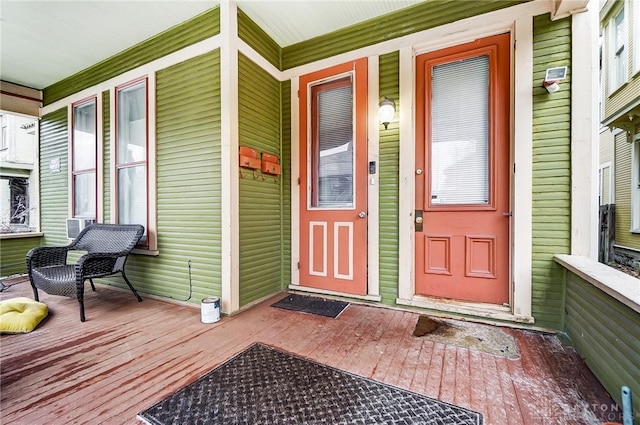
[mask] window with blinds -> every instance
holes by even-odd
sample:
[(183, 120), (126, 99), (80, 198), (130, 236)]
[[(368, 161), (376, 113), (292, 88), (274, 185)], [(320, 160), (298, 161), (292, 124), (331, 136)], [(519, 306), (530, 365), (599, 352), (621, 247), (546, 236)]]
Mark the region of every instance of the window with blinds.
[(487, 205), (489, 201), (489, 56), (480, 56), (458, 61), (437, 65), (432, 68), (431, 131), (430, 159), (431, 179), (431, 205), (453, 205), (478, 204)]
[(323, 83), (312, 87), (312, 126), (313, 130), (311, 175), (312, 187), (311, 206), (323, 208), (354, 208), (354, 169), (353, 90), (351, 76), (339, 80)]

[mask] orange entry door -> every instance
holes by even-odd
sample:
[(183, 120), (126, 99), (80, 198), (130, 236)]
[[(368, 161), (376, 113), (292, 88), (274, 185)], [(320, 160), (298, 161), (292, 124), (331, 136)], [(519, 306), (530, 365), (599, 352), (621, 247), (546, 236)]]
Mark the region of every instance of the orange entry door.
[(299, 181), (300, 201), (300, 285), (322, 290), (364, 295), (367, 291), (367, 151), (366, 124), (367, 86), (367, 63), (365, 58), (300, 77), (299, 93), (300, 111), (300, 177)]
[(418, 56), (416, 64), (417, 91), (416, 102), (416, 200), (415, 233), (416, 295), (497, 304), (509, 303), (510, 207), (509, 195), (510, 167), (509, 139), (510, 131), (510, 35), (504, 34)]

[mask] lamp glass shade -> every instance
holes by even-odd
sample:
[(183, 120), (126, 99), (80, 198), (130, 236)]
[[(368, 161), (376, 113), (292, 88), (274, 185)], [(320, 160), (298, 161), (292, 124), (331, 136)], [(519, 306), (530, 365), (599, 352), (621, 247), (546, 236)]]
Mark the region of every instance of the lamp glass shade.
[(378, 112), (378, 116), (380, 123), (387, 124), (392, 121), (395, 113), (395, 103), (389, 99), (385, 99), (380, 103)]

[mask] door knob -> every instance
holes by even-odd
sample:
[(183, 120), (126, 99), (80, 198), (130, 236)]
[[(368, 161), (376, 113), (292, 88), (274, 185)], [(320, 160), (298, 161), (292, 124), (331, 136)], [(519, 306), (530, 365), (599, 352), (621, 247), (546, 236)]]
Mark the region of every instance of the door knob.
[(415, 223), (418, 224), (422, 224), (423, 222), (423, 217), (416, 217), (415, 219)]
[(367, 214), (365, 213), (367, 212), (362, 211), (358, 213), (358, 217), (363, 218), (365, 218)]

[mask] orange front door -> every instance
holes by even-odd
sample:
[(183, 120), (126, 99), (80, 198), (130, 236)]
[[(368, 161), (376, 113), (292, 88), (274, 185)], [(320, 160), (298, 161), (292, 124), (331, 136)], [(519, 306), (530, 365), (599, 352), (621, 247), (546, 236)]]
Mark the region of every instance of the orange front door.
[(367, 63), (365, 58), (300, 77), (299, 95), (300, 109), (300, 185), (300, 285), (317, 289), (363, 295), (367, 292), (367, 149), (366, 125), (367, 85)]
[(510, 209), (509, 192), (510, 170), (510, 35), (504, 34), (418, 56), (416, 63), (417, 90), (416, 101), (416, 233), (415, 241), (416, 265), (416, 294), (475, 302), (502, 304), (509, 303), (509, 225)]

